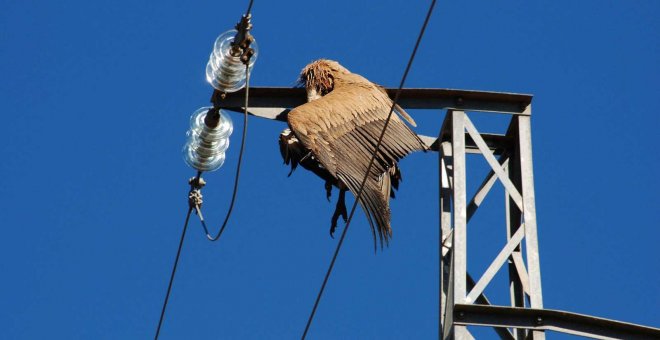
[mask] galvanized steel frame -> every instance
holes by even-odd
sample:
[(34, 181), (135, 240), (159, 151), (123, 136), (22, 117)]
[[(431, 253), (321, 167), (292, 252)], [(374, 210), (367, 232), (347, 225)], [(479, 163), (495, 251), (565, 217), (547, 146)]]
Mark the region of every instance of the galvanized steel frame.
[[(660, 329), (561, 311), (544, 310), (541, 287), (531, 144), (531, 95), (507, 93), (445, 89), (403, 89), (398, 103), (405, 109), (433, 109), (448, 110), (438, 137), (420, 136), (432, 150), (439, 152), (439, 213), (440, 221), (439, 242), (440, 274), (439, 297), (439, 339), (474, 339), (466, 326), (491, 326), (502, 339), (544, 339), (546, 329), (602, 339), (637, 339), (660, 338)], [(482, 276), (475, 282), (467, 270), (467, 225), (493, 186), (499, 180), (505, 188), (506, 231), (507, 242)], [(306, 103), (306, 93), (302, 88), (254, 87), (250, 89), (250, 114), (263, 118), (285, 121), (290, 108)], [(469, 203), (466, 196), (466, 154), (482, 154), (492, 168)], [(507, 134), (492, 134), (480, 133), (468, 117), (467, 112), (492, 112), (506, 114), (510, 121)], [(483, 292), (493, 277), (507, 263), (510, 292), (510, 306), (492, 306)], [(226, 94), (215, 91), (211, 100), (214, 106), (242, 112), (244, 91)], [(388, 87), (387, 91), (392, 98), (396, 90)], [(525, 253), (521, 252), (524, 240)]]
[[(456, 322), (455, 306), (482, 303), (478, 301), (497, 272), (508, 262), (511, 307), (522, 307), (543, 308), (536, 226), (530, 127), (531, 103), (521, 113), (513, 113), (506, 136), (510, 143), (493, 150), (487, 144), (464, 110), (449, 109), (437, 142), (441, 144), (439, 156), (441, 189), (440, 193), (441, 211), (440, 215), (441, 251), (441, 265), (443, 269), (441, 277), (441, 323), (443, 339), (472, 339), (467, 327), (470, 323)], [(505, 197), (507, 242), (477, 282), (468, 286), (465, 280), (455, 278), (467, 278), (467, 224), (494, 184), (499, 180), (505, 188)], [(466, 130), (481, 155), (485, 158), (491, 169), (473, 198), (468, 203), (466, 195)], [(545, 339), (544, 330), (518, 328), (511, 332), (505, 327), (495, 329), (502, 339)], [(524, 239), (526, 256), (522, 257), (521, 246)], [(500, 156), (499, 160), (495, 158), (494, 152)], [(447, 281), (444, 272), (450, 274)]]

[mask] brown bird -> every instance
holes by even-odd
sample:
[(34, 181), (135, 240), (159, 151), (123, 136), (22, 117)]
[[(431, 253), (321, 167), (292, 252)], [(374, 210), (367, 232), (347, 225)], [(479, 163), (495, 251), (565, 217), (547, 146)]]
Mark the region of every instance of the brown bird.
[[(288, 115), (289, 129), (284, 130), (280, 136), (280, 147), (285, 163), (291, 165), (291, 174), (299, 164), (325, 180), (326, 193), (329, 200), (332, 186), (337, 187), (340, 192), (335, 211), (332, 217), (330, 235), (334, 233), (340, 215), (346, 222), (345, 191), (350, 190), (356, 197), (366, 172), (377, 142), (393, 103), (383, 88), (356, 74), (352, 73), (335, 61), (320, 59), (309, 64), (301, 72), (299, 82), (306, 88), (308, 102), (292, 110)], [(425, 145), (413, 131), (400, 119), (399, 114), (415, 127), (415, 122), (402, 108), (397, 105), (388, 127), (367, 179), (359, 202), (365, 212), (375, 239), (377, 231), (381, 245), (388, 243), (391, 236), (389, 197), (395, 197), (391, 187), (397, 189), (401, 177), (397, 162), (412, 151), (426, 150)]]

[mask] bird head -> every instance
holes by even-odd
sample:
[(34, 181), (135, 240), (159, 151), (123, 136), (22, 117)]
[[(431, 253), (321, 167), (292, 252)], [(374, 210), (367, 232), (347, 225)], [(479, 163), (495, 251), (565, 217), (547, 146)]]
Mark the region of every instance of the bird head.
[(341, 77), (342, 74), (350, 74), (350, 71), (345, 68), (335, 61), (324, 59), (319, 59), (309, 64), (300, 72), (299, 83), (305, 87), (307, 91), (308, 102), (319, 98), (331, 92), (334, 88), (336, 78)]

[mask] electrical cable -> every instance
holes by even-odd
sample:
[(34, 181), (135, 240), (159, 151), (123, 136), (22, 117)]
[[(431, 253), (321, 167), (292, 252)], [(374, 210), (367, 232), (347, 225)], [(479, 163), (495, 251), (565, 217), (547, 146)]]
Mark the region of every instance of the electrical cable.
[[(241, 145), (239, 155), (232, 196), (229, 209), (222, 226), (216, 236), (212, 237), (209, 232), (202, 215), (200, 206), (201, 202), (201, 195), (199, 191), (201, 188), (200, 183), (202, 171), (198, 171), (195, 177), (190, 181), (191, 189), (189, 196), (189, 206), (173, 267), (158, 324), (155, 336), (155, 340), (157, 340), (159, 336), (172, 287), (184, 241), (191, 214), (194, 208), (198, 215), (207, 237), (210, 241), (214, 241), (218, 240), (225, 228), (232, 212), (237, 194), (241, 168), (242, 160), (247, 132), (248, 115), (249, 80), (250, 75), (249, 68), (249, 58), (245, 61), (246, 71), (246, 84), (245, 99), (244, 122)], [(246, 15), (250, 15), (253, 0), (251, 0)], [(196, 191), (200, 200), (195, 200), (191, 194)]]
[[(200, 205), (197, 203), (191, 204), (188, 210), (184, 226), (168, 286), (155, 336), (155, 340), (157, 340), (159, 335), (170, 294), (177, 267), (186, 233), (189, 220), (191, 214), (194, 208), (198, 215), (207, 237), (211, 241), (217, 241), (223, 232), (231, 215), (237, 194), (245, 142), (247, 131), (248, 109), (249, 83), (249, 66), (246, 62), (246, 88), (245, 99), (244, 124), (241, 144), (233, 191), (229, 209), (222, 226), (215, 237), (211, 236), (202, 215)], [(201, 177), (202, 171), (198, 171), (196, 177), (191, 182), (191, 192), (196, 182), (198, 184)]]
[(244, 122), (242, 134), (242, 139), (239, 154), (237, 167), (235, 176), (232, 196), (229, 208), (223, 223), (215, 237), (211, 235), (204, 219), (199, 205), (195, 204), (195, 208), (207, 238), (209, 240), (213, 242), (218, 240), (226, 227), (234, 207), (235, 201), (237, 194), (244, 150), (247, 132), (248, 120), (249, 87), (250, 74), (249, 69), (249, 62), (246, 62), (246, 77), (244, 118)]
[[(181, 236), (178, 248), (173, 267), (167, 290), (163, 305), (160, 316), (159, 321), (154, 339), (157, 340), (159, 336), (160, 331), (164, 317), (170, 294), (173, 282), (177, 268), (179, 260), (185, 237), (191, 213), (194, 207), (190, 206), (187, 213)], [(199, 172), (198, 177), (199, 179)]]
[(407, 65), (400, 83), (394, 98), (393, 103), (373, 153), (361, 184), (357, 194), (348, 219), (336, 248), (330, 264), (314, 304), (301, 339), (305, 339), (314, 317), (319, 303), (335, 263), (337, 257), (340, 250), (353, 217), (358, 203), (369, 175), (370, 170), (379, 151), (384, 136), (392, 116), (399, 97), (420, 43), (435, 6), (436, 0), (432, 1), (421, 29)]

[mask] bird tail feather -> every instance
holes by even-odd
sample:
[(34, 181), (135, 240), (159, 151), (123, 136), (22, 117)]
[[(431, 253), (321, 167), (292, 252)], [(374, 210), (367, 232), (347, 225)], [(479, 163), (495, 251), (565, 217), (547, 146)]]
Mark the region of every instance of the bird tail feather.
[[(385, 185), (390, 179), (377, 181), (369, 177), (366, 182), (359, 200), (360, 205), (365, 213), (374, 237), (374, 247), (377, 248), (376, 233), (381, 246), (389, 244), (389, 241), (392, 236), (392, 229), (390, 223), (390, 218), (389, 197), (385, 193)], [(338, 177), (348, 188), (356, 197), (360, 187), (360, 183), (356, 180), (338, 173)], [(381, 178), (389, 177), (387, 173)], [(389, 184), (387, 187), (391, 187)]]

